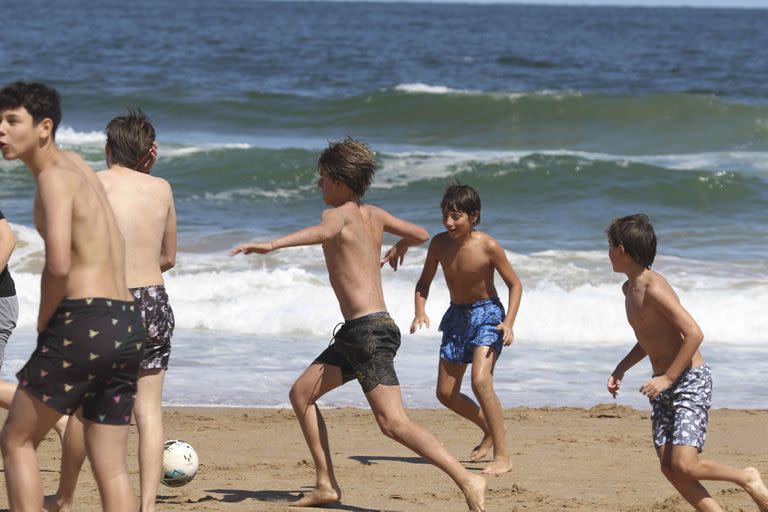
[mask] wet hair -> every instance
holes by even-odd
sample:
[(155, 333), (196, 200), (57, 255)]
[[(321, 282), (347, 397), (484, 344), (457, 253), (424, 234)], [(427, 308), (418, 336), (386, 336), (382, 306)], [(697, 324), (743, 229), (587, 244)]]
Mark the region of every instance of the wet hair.
[(651, 268), (656, 255), (657, 239), (649, 217), (643, 214), (637, 214), (614, 219), (606, 230), (606, 235), (613, 246), (623, 246), (625, 251), (630, 255), (635, 262), (646, 268)]
[(155, 140), (155, 130), (149, 118), (139, 109), (129, 109), (127, 115), (116, 117), (109, 122), (106, 127), (106, 142), (110, 152), (110, 161), (114, 164), (121, 165), (136, 170), (141, 162), (145, 160)]
[(441, 210), (444, 212), (456, 211), (465, 213), (470, 216), (477, 213), (477, 218), (473, 224), (475, 227), (480, 221), (480, 217), (481, 203), (480, 198), (476, 190), (470, 186), (462, 184), (457, 181), (448, 186), (441, 201)]
[(330, 142), (328, 146), (321, 154), (318, 159), (318, 171), (322, 172), (333, 181), (343, 183), (359, 197), (363, 196), (369, 187), (376, 171), (375, 153), (365, 144), (348, 137), (340, 141)]
[(52, 136), (55, 140), (55, 133), (61, 120), (60, 95), (55, 89), (39, 82), (18, 82), (9, 84), (0, 90), (0, 112), (11, 109), (16, 109), (23, 106), (31, 116), (35, 125), (47, 118), (51, 120), (53, 125)]

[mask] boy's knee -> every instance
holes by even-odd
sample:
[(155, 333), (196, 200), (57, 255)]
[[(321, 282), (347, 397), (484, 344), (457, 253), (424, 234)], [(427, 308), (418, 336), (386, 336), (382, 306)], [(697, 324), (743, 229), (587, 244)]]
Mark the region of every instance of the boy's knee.
[(381, 432), (386, 436), (394, 440), (399, 441), (403, 436), (402, 434), (408, 421), (406, 417), (400, 418), (388, 418), (384, 417), (379, 419), (378, 422)]
[(691, 479), (694, 468), (694, 464), (691, 463), (691, 461), (684, 459), (673, 459), (671, 462), (671, 469), (674, 475), (680, 478)]
[(3, 454), (7, 454), (11, 450), (19, 444), (18, 439), (16, 439), (11, 430), (5, 425), (0, 432), (0, 450)]
[(669, 480), (686, 479), (691, 479), (693, 467), (690, 462), (684, 459), (674, 459), (670, 460), (660, 461), (660, 467), (662, 472)]
[(493, 385), (491, 377), (486, 375), (481, 375), (483, 376), (472, 377), (472, 386), (473, 392), (477, 395), (485, 394), (493, 392)]
[(289, 394), (289, 400), (293, 406), (300, 405), (306, 405), (308, 402), (307, 394), (302, 388), (302, 387), (294, 383), (290, 389)]
[(4, 454), (6, 453), (8, 448), (9, 448), (9, 444), (8, 435), (5, 427), (4, 426), (0, 432), (0, 451)]
[(438, 400), (441, 404), (446, 405), (450, 402), (452, 395), (451, 390), (445, 390), (437, 387), (436, 392), (436, 396)]

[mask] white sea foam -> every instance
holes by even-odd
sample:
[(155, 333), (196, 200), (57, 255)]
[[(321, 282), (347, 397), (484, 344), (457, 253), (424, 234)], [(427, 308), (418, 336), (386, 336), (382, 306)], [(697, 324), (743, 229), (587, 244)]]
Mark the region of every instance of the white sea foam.
[[(158, 159), (181, 157), (202, 153), (223, 150), (241, 150), (250, 149), (253, 145), (242, 142), (231, 142), (227, 141), (204, 143), (189, 143), (174, 141), (166, 142), (161, 138), (158, 142)], [(62, 126), (57, 130), (56, 141), (65, 148), (69, 147), (82, 150), (95, 150), (102, 151), (107, 138), (103, 131), (78, 131), (68, 126)]]
[(95, 131), (79, 132), (68, 126), (62, 126), (58, 128), (56, 135), (56, 141), (60, 144), (67, 146), (81, 147), (86, 146), (99, 146), (103, 148), (103, 146), (106, 141), (106, 134), (102, 131)]
[[(286, 188), (280, 188), (269, 190), (258, 187), (245, 187), (214, 193), (207, 192), (201, 196), (207, 200), (218, 201), (228, 201), (233, 199), (252, 198), (291, 199), (299, 198), (307, 192), (317, 189), (315, 184), (309, 184), (288, 189)], [(192, 196), (193, 200), (199, 198), (200, 196)]]
[[(319, 247), (300, 247), (262, 256), (228, 257), (224, 252), (178, 254), (177, 267), (165, 275), (177, 326), (165, 400), (175, 405), (287, 406), (287, 392), (296, 376), (329, 343), (334, 326), (343, 319), (327, 278), (322, 252)], [(621, 290), (622, 276), (611, 273), (605, 252), (549, 250), (530, 254), (507, 253), (524, 284), (523, 300), (515, 326), (516, 343), (504, 353), (497, 366), (495, 386), (504, 405), (590, 405), (607, 399), (604, 383), (608, 373), (634, 343), (634, 335), (626, 321)], [(743, 362), (763, 357), (768, 340), (768, 320), (763, 309), (768, 299), (768, 261), (740, 261), (727, 264), (673, 257), (659, 257), (654, 266), (672, 283), (685, 306), (705, 332), (704, 354), (716, 368), (718, 379), (717, 407), (765, 407), (766, 390), (760, 379), (760, 366)], [(437, 328), (450, 299), (440, 271), (432, 284), (427, 309), (432, 325), (410, 337), (407, 331), (413, 316), (413, 289), (427, 253), (423, 247), (408, 252), (405, 265), (396, 272), (383, 269), (384, 290), (389, 310), (404, 335), (396, 363), (406, 404), (410, 407), (440, 407), (434, 397), (437, 352), (441, 336)], [(18, 327), (6, 352), (3, 378), (8, 378), (23, 365), (34, 346), (43, 246), (38, 234), (30, 227), (11, 225), (20, 240), (11, 260), (11, 270), (17, 285), (21, 314)], [(358, 388), (351, 384), (323, 398), (323, 405), (366, 407)], [(644, 361), (625, 380), (626, 389), (637, 389), (651, 371)], [(628, 393), (622, 403), (647, 408), (647, 402), (640, 394)], [(506, 303), (506, 288), (497, 280), (502, 299)], [(743, 381), (753, 383), (745, 391)]]
[(179, 147), (175, 146), (167, 147), (163, 147), (160, 143), (158, 146), (158, 158), (169, 158), (184, 157), (201, 153), (225, 150), (243, 150), (250, 149), (252, 146), (246, 143), (233, 142), (231, 143), (213, 143)]
[(396, 91), (408, 94), (458, 95), (482, 96), (498, 100), (510, 100), (514, 101), (528, 97), (545, 97), (557, 100), (561, 100), (568, 97), (581, 97), (582, 93), (575, 91), (568, 91), (542, 90), (524, 92), (508, 91), (487, 91), (467, 89), (456, 89), (441, 85), (434, 85), (417, 82), (399, 84), (394, 87)]
[[(224, 253), (179, 253), (177, 267), (166, 274), (166, 281), (179, 328), (200, 329), (267, 336), (292, 336), (329, 337), (333, 326), (342, 319), (329, 283), (320, 247), (304, 247), (267, 255), (230, 258)], [(622, 343), (633, 337), (624, 315), (621, 291), (622, 277), (611, 272), (604, 251), (553, 251), (530, 254), (507, 253), (523, 282), (525, 290), (515, 329), (518, 337), (526, 342), (546, 344), (556, 343), (595, 346)], [(768, 341), (768, 318), (763, 311), (768, 299), (768, 265), (765, 261), (718, 263), (660, 256), (655, 266), (676, 288), (683, 303), (701, 325), (708, 339), (729, 343), (764, 344)], [(20, 326), (34, 326), (39, 298), (39, 271), (42, 266), (42, 243), (33, 229), (13, 225), (21, 242), (10, 263), (21, 303)], [(409, 251), (405, 266), (394, 272), (385, 267), (383, 281), (389, 310), (403, 330), (409, 326), (413, 315), (413, 292), (426, 252), (422, 247)], [(443, 279), (439, 272), (431, 290), (427, 311), (432, 321), (432, 335), (450, 299)], [(499, 291), (506, 302), (506, 289), (499, 281)]]

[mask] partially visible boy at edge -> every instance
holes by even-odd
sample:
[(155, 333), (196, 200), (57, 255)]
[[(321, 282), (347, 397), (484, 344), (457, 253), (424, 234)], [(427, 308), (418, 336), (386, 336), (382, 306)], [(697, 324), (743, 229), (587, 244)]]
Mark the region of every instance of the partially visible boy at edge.
[[(316, 478), (315, 488), (291, 505), (296, 506), (317, 506), (341, 501), (341, 491), (334, 474), (325, 423), (316, 401), (328, 392), (355, 378), (359, 381), (382, 433), (408, 447), (448, 474), (461, 490), (471, 511), (483, 511), (487, 483), (483, 477), (469, 473), (432, 434), (409, 419), (405, 412), (393, 360), (400, 343), (400, 331), (387, 312), (383, 294), (380, 267), (388, 262), (394, 270), (401, 263), (409, 247), (424, 243), (430, 237), (425, 229), (395, 217), (374, 205), (363, 204), (362, 197), (370, 185), (376, 169), (374, 153), (365, 145), (348, 138), (331, 144), (323, 151), (318, 160), (319, 183), (325, 203), (332, 207), (323, 212), (321, 223), (266, 243), (245, 243), (233, 249), (229, 255), (255, 253), (264, 254), (286, 247), (322, 244), (330, 282), (338, 300), (345, 322), (335, 334), (333, 343), (311, 364), (292, 386), (290, 398), (315, 464)], [(403, 237), (381, 258), (383, 231)]]
[(636, 335), (637, 343), (611, 374), (607, 382), (608, 391), (616, 398), (625, 372), (645, 357), (649, 356), (654, 376), (640, 387), (640, 392), (649, 398), (652, 408), (652, 428), (654, 441), (663, 474), (686, 501), (701, 512), (719, 512), (723, 510), (702, 485), (701, 480), (727, 481), (739, 485), (750, 495), (762, 512), (768, 512), (768, 491), (756, 468), (739, 469), (699, 456), (704, 444), (712, 393), (711, 367), (704, 360), (699, 349), (703, 335), (697, 323), (681, 304), (674, 290), (661, 275), (651, 270), (656, 252), (656, 237), (647, 215), (638, 214), (615, 219), (606, 231), (609, 243), (609, 257), (615, 272), (624, 273), (628, 279), (623, 285), (627, 318)]
[[(107, 124), (105, 153), (108, 169), (96, 174), (104, 187), (126, 247), (126, 281), (140, 311), (147, 336), (143, 358), (140, 364), (134, 410), (139, 441), (140, 512), (153, 512), (162, 475), (162, 461), (164, 438), (161, 403), (164, 380), (170, 356), (174, 317), (164, 285), (163, 273), (174, 266), (176, 254), (176, 218), (172, 191), (169, 183), (162, 178), (149, 175), (157, 157), (154, 126), (141, 110), (130, 109), (126, 115), (116, 117)], [(45, 512), (67, 512), (72, 510), (78, 476), (86, 455), (82, 440), (82, 423), (74, 414), (69, 421), (64, 439), (59, 485), (56, 493), (45, 498)]]
[(140, 317), (126, 285), (123, 241), (101, 184), (92, 169), (83, 166), (57, 147), (54, 134), (61, 118), (59, 94), (44, 84), (16, 82), (0, 90), (0, 149), (6, 160), (21, 160), (30, 170), (36, 183), (34, 214), (35, 224), (45, 244), (45, 265), (42, 273), (37, 348), (17, 375), (19, 384), (0, 437), (10, 509), (16, 512), (39, 512), (43, 505), (43, 489), (36, 453), (37, 446), (57, 420), (82, 408), (87, 452), (101, 497), (102, 509), (107, 512), (135, 512), (135, 502), (126, 464), (127, 439), (139, 362), (142, 356), (144, 332)]
[[(421, 276), (415, 288), (415, 317), (410, 328), (411, 334), (423, 325), (429, 327), (430, 321), (424, 310), (431, 283), (440, 264), (450, 293), (451, 303), (441, 322), (439, 330), (443, 332), (436, 394), (442, 404), (474, 423), (484, 431), (484, 438), (471, 454), (473, 460), (482, 460), (493, 445), (494, 459), (482, 472), (488, 474), (501, 474), (511, 471), (512, 464), (507, 442), (502, 408), (493, 386), (493, 371), (503, 346), (509, 346), (513, 340), (513, 327), (522, 295), (522, 286), (503, 249), (494, 238), (475, 229), (480, 220), (481, 205), (479, 195), (472, 187), (456, 183), (448, 187), (441, 202), (443, 221), (446, 231), (435, 236), (430, 244)], [(507, 286), (509, 311), (505, 313), (494, 284), (494, 275), (497, 270)], [(479, 407), (472, 399), (461, 392), (461, 383), (468, 364), (472, 364), (471, 380), (473, 392), (480, 403)]]

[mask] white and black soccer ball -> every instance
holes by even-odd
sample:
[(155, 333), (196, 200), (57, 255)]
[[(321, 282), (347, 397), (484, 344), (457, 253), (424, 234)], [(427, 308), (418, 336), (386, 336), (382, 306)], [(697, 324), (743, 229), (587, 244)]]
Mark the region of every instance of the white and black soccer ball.
[(167, 440), (164, 445), (163, 460), (163, 472), (162, 483), (167, 486), (172, 487), (180, 487), (190, 482), (195, 476), (197, 472), (199, 463), (198, 456), (192, 446), (185, 442), (180, 440)]

